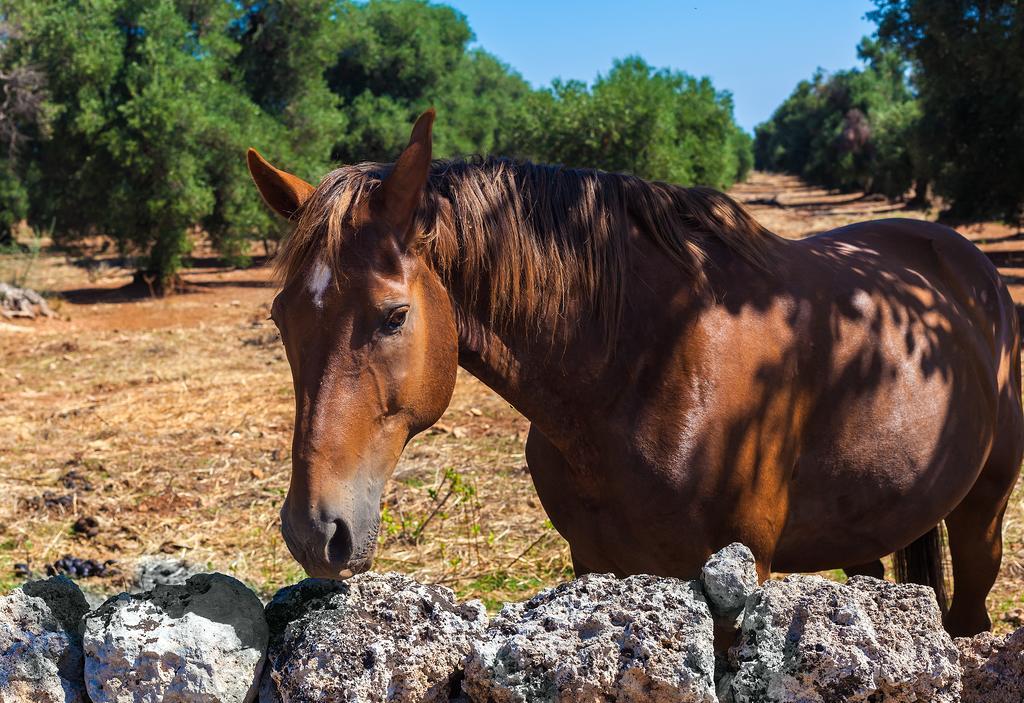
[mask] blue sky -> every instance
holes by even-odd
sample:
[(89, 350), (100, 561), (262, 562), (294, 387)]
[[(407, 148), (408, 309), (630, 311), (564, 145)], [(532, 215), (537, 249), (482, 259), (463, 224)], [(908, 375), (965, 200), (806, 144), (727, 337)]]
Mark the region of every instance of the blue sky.
[(696, 76), (710, 76), (717, 88), (733, 92), (737, 122), (748, 131), (765, 119), (801, 79), (808, 78), (818, 66), (831, 71), (857, 65), (856, 46), (862, 36), (873, 33), (874, 25), (863, 18), (874, 6), (870, 0), (734, 0), (671, 2), (660, 0), (636, 0), (632, 2), (532, 0), (446, 0), (466, 16), (479, 44), (515, 69), (534, 86), (548, 85), (554, 77), (592, 81), (598, 74), (607, 72), (613, 59), (637, 53), (654, 66), (680, 69)]

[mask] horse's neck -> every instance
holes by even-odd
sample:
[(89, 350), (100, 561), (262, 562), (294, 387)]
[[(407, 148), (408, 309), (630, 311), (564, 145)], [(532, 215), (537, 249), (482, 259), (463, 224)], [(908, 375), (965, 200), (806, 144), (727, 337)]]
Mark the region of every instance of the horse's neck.
[(566, 381), (572, 382), (559, 367), (564, 361), (559, 355), (517, 344), (513, 336), (500, 334), (479, 321), (476, 317), (462, 309), (458, 301), (454, 301), (459, 339), (459, 362), (461, 366), (501, 396), (548, 435), (557, 434), (564, 429), (559, 420), (571, 417), (570, 403), (564, 389)]
[[(684, 362), (677, 342), (678, 334), (708, 307), (707, 293), (687, 284), (685, 271), (654, 239), (632, 232), (628, 248), (629, 264), (623, 267), (624, 280), (607, 282), (625, 292), (617, 333), (609, 338), (603, 322), (592, 312), (593, 303), (567, 300), (565, 309), (549, 311), (553, 319), (529, 320), (528, 331), (513, 332), (494, 329), (487, 323), (492, 311), (468, 307), (464, 298), (477, 299), (488, 296), (461, 294), (460, 290), (492, 291), (490, 281), (473, 280), (469, 286), (459, 270), (448, 270), (446, 277), (459, 331), (460, 365), (513, 405), (556, 445), (559, 433), (575, 434), (566, 441), (578, 441), (585, 432), (598, 432), (616, 401), (629, 402), (629, 395), (641, 392), (630, 379), (642, 372), (642, 364), (663, 362), (670, 354), (675, 364)], [(731, 265), (741, 259), (726, 245), (711, 240), (705, 244), (705, 274), (729, 275)], [(746, 280), (754, 277), (752, 267), (742, 264)], [(450, 234), (442, 239), (458, 240)], [(474, 275), (488, 275), (486, 269)], [(486, 304), (470, 302), (480, 308)]]
[(452, 295), (459, 337), (459, 364), (513, 405), (551, 441), (563, 446), (583, 440), (586, 432), (597, 431), (618, 398), (633, 391), (628, 376), (634, 373), (637, 349), (659, 344), (661, 340), (651, 338), (651, 328), (657, 328), (661, 316), (670, 314), (679, 319), (680, 309), (690, 305), (690, 293), (679, 286), (679, 273), (675, 265), (651, 248), (650, 256), (634, 262), (623, 284), (627, 292), (626, 309), (616, 335), (609, 339), (601, 322), (588, 315), (572, 311), (554, 320), (534, 320), (533, 333), (494, 330), (483, 321), (484, 315), (466, 309), (456, 293)]

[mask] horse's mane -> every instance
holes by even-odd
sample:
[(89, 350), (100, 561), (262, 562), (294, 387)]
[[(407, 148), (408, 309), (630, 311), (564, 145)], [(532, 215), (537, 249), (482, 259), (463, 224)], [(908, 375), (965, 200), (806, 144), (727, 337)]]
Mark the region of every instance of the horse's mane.
[[(628, 240), (633, 226), (676, 262), (692, 287), (702, 287), (706, 282), (704, 269), (709, 239), (716, 238), (749, 263), (762, 268), (769, 264), (777, 237), (759, 224), (732, 198), (708, 187), (685, 188), (631, 176), (586, 169), (574, 169), (491, 157), (434, 162), (415, 225), (425, 254), (447, 285), (458, 284), (468, 308), (483, 310), (491, 325), (512, 325), (520, 322), (550, 326), (570, 308), (599, 319), (609, 335), (617, 328), (622, 312), (625, 279), (631, 249)], [(288, 282), (317, 257), (339, 274), (346, 239), (355, 230), (348, 225), (358, 206), (388, 175), (392, 164), (364, 163), (329, 172), (297, 214), (294, 230), (282, 245), (276, 260), (277, 275)]]

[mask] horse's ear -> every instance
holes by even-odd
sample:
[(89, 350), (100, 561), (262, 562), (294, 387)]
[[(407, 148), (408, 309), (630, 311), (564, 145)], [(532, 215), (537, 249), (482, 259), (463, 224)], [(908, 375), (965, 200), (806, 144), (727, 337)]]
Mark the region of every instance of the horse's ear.
[(312, 185), (292, 174), (277, 169), (268, 162), (254, 149), (250, 148), (247, 153), (247, 160), (250, 173), (263, 199), (269, 207), (282, 216), (290, 219), (315, 190)]
[(409, 143), (396, 162), (392, 171), (384, 181), (381, 190), (383, 215), (404, 237), (415, 236), (411, 231), (416, 211), (421, 201), (423, 192), (430, 170), (432, 154), (432, 127), (435, 117), (435, 110), (431, 107), (419, 117), (413, 128)]

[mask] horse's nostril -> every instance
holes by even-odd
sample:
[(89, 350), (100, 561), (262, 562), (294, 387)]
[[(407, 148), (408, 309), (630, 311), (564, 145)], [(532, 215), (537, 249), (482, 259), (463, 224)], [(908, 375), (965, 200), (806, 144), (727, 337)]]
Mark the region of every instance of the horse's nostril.
[(339, 519), (334, 521), (335, 530), (327, 545), (327, 552), (329, 561), (333, 564), (347, 564), (352, 557), (353, 545), (351, 533), (345, 521)]

